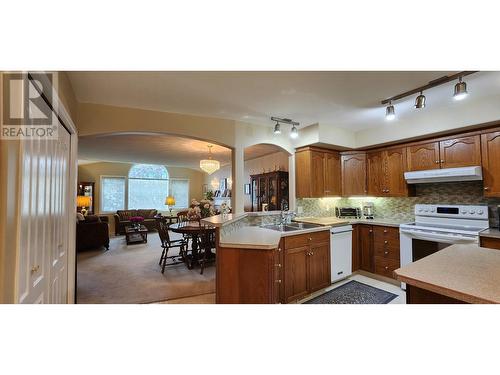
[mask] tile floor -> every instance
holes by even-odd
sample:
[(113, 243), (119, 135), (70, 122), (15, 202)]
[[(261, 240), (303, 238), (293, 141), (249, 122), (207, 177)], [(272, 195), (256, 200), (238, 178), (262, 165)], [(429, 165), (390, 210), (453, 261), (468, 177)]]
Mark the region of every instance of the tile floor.
[(322, 294), (338, 287), (352, 280), (353, 280), (387, 291), (393, 293), (398, 296), (388, 304), (406, 304), (406, 295), (404, 290), (403, 290), (397, 285), (360, 274), (354, 274), (346, 279), (338, 282), (334, 284), (329, 287), (317, 292), (298, 302), (298, 303), (302, 303), (306, 301), (316, 297)]

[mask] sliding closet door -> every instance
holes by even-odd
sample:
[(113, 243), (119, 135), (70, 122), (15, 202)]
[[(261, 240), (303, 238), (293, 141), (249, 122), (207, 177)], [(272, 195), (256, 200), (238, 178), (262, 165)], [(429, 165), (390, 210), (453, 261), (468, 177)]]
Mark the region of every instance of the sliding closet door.
[(69, 185), (70, 135), (62, 125), (58, 123), (58, 139), (31, 139), (22, 141), (21, 150), (21, 188), (20, 217), (20, 246), (19, 250), (17, 295), (19, 303), (67, 303), (68, 251), (68, 212), (70, 208)]

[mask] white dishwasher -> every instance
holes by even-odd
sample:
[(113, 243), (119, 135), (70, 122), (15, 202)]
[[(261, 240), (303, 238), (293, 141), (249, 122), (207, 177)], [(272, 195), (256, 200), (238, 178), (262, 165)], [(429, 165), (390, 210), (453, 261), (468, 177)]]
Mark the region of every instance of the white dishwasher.
[(352, 274), (352, 232), (353, 230), (352, 225), (345, 225), (331, 228), (330, 233), (331, 233), (330, 240), (331, 262), (331, 281), (332, 283), (345, 278)]

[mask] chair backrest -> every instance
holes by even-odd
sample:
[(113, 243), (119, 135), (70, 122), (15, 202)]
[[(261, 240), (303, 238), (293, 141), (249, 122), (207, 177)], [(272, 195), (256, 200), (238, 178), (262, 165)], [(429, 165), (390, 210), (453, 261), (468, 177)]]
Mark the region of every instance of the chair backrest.
[(200, 233), (199, 231), (200, 247), (203, 249), (209, 250), (215, 247), (215, 237), (213, 228), (207, 225), (200, 223)]
[(162, 217), (156, 217), (157, 227), (158, 233), (163, 246), (170, 246), (170, 239), (168, 231), (169, 229), (166, 218)]

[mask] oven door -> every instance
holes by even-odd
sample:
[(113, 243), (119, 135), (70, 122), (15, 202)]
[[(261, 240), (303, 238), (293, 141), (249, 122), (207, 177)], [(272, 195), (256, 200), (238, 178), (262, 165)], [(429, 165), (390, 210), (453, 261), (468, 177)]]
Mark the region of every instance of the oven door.
[(478, 243), (478, 236), (459, 233), (440, 232), (410, 229), (401, 229), (401, 232), (411, 239), (411, 249), (410, 262), (416, 261), (454, 244), (471, 244)]

